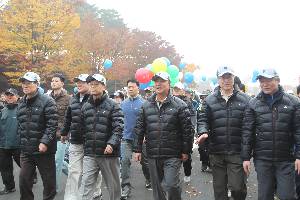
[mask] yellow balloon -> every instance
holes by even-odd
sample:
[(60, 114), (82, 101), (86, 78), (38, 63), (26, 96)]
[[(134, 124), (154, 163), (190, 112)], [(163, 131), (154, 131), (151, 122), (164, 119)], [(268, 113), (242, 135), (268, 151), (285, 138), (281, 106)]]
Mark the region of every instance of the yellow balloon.
[(152, 71), (154, 74), (158, 72), (162, 71), (166, 72), (167, 70), (167, 64), (165, 60), (161, 58), (158, 58), (154, 60), (152, 64)]

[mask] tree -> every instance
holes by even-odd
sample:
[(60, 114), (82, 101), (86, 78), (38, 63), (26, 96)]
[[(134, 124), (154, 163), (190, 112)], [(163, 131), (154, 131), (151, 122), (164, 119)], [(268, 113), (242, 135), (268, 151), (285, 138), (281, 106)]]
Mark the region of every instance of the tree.
[(10, 0), (1, 14), (0, 29), (0, 48), (5, 51), (8, 56), (20, 55), (25, 58), (22, 62), (17, 63), (18, 71), (23, 72), (27, 70), (33, 70), (45, 75), (54, 70), (57, 70), (64, 65), (64, 57), (68, 52), (68, 44), (74, 37), (74, 30), (80, 26), (80, 18), (74, 11), (74, 9), (68, 4), (61, 0), (53, 0), (49, 1), (45, 0)]

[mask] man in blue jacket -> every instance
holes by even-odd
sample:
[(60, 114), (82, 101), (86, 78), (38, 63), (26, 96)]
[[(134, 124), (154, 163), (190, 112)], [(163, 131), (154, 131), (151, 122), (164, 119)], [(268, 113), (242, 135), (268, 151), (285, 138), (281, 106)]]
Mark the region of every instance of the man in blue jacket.
[(3, 182), (5, 188), (0, 191), (0, 195), (4, 195), (16, 191), (15, 187), (15, 183), (13, 173), (13, 158), (20, 168), (20, 137), (17, 132), (17, 120), (16, 115), (18, 98), (19, 98), (17, 90), (10, 88), (5, 93), (5, 99), (7, 103), (2, 110), (0, 114), (0, 169)]
[(142, 97), (139, 94), (139, 82), (135, 80), (127, 80), (128, 95), (130, 96), (121, 103), (121, 107), (124, 114), (124, 127), (123, 136), (121, 144), (121, 173), (122, 182), (121, 183), (122, 189), (122, 193), (121, 198), (127, 198), (130, 194), (131, 190), (130, 177), (130, 168), (133, 149), (133, 145), (134, 135), (133, 131), (139, 111), (144, 101)]

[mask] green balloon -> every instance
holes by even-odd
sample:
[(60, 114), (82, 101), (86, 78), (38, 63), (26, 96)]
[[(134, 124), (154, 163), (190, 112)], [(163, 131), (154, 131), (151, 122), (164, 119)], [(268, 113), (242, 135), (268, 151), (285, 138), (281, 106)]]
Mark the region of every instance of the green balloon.
[(170, 82), (171, 80), (171, 87), (175, 87), (173, 86), (179, 81), (179, 77), (178, 76), (174, 78), (171, 77)]
[(167, 72), (170, 76), (171, 80), (172, 78), (176, 78), (178, 76), (179, 72), (179, 68), (177, 66), (173, 65), (169, 65), (167, 68)]
[(151, 79), (150, 84), (149, 86), (153, 87), (154, 85), (154, 80), (153, 82)]

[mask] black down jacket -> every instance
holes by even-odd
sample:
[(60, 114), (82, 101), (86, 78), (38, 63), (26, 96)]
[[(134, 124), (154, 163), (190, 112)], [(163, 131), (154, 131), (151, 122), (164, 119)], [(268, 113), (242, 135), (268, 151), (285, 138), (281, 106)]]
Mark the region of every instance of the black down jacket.
[(146, 150), (149, 158), (164, 158), (181, 157), (182, 152), (183, 153), (187, 154), (191, 152), (192, 148), (194, 132), (194, 128), (191, 122), (191, 116), (187, 104), (177, 97), (169, 95), (166, 100), (162, 104), (159, 110), (156, 100), (156, 94), (154, 94), (146, 101), (144, 103), (142, 107), (134, 130), (136, 135), (134, 143), (134, 152), (141, 152), (144, 135), (146, 139)]
[(84, 103), (88, 100), (89, 96), (89, 94), (84, 95), (84, 96), (81, 102), (80, 101), (80, 95), (78, 92), (71, 100), (65, 114), (65, 118), (63, 127), (61, 131), (61, 135), (66, 137), (69, 133), (69, 140), (71, 144), (83, 144), (83, 136), (81, 124), (81, 109)]
[[(241, 155), (243, 160), (250, 160), (253, 155), (254, 159), (273, 161), (285, 161), (294, 160), (294, 157), (300, 160), (300, 105), (299, 100), (295, 96), (284, 93), (281, 87), (280, 88), (273, 104), (267, 104), (266, 100), (262, 92), (258, 96), (250, 101), (248, 108), (246, 110), (243, 126), (243, 131), (242, 150)], [(296, 149), (295, 156), (294, 153), (294, 149)]]
[[(112, 99), (108, 98), (108, 96), (105, 92), (100, 99), (94, 100), (92, 96), (90, 96), (87, 102), (83, 106), (81, 111), (82, 115), (83, 129), (83, 133), (85, 134), (84, 151), (85, 155), (89, 156), (106, 157), (118, 157), (120, 154), (120, 146), (124, 125), (124, 117), (119, 104), (115, 103)], [(109, 143), (113, 148), (113, 154), (104, 154), (104, 150)]]
[(198, 112), (197, 123), (198, 134), (209, 133), (209, 149), (210, 153), (217, 154), (240, 154), (241, 150), (242, 130), (242, 126), (244, 111), (250, 99), (248, 95), (239, 91), (234, 91), (232, 95), (227, 102), (223, 99), (221, 95), (220, 88), (217, 88), (214, 93), (213, 93), (206, 98), (200, 111)]
[(45, 153), (51, 154), (55, 154), (56, 150), (56, 133), (58, 125), (58, 119), (57, 108), (55, 102), (52, 98), (47, 95), (37, 92), (35, 96), (29, 99), (28, 100), (26, 96), (22, 98), (18, 106), (17, 114), (18, 124), (18, 131), (20, 135), (21, 141), (21, 147), (22, 153), (27, 154), (40, 154), (39, 149), (39, 144), (41, 143), (46, 144), (48, 148)]

